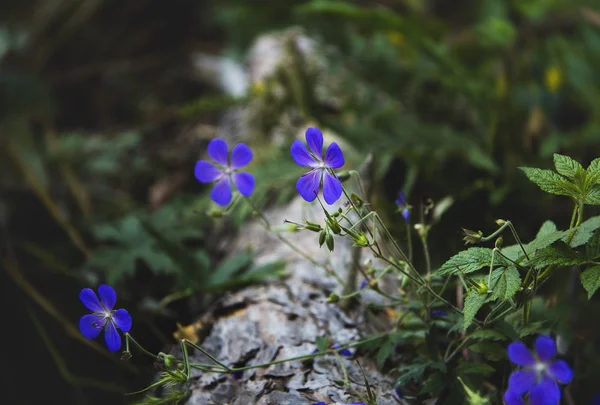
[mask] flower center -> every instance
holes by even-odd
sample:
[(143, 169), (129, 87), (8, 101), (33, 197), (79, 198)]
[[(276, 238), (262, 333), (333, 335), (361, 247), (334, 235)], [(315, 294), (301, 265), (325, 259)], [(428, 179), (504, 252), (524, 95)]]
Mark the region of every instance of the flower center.
[(548, 370), (548, 366), (546, 363), (542, 362), (536, 362), (534, 366), (533, 365), (533, 370), (537, 373), (538, 379), (541, 379), (544, 374), (546, 374), (547, 370)]

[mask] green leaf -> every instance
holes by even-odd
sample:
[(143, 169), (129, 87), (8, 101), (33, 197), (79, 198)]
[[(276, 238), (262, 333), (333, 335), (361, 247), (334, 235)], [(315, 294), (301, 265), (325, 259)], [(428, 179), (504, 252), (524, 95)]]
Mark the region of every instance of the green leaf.
[(528, 254), (533, 255), (539, 250), (543, 249), (551, 245), (558, 240), (566, 236), (568, 232), (566, 231), (556, 231), (558, 230), (551, 231), (552, 225), (556, 228), (554, 224), (551, 225), (547, 223), (551, 221), (546, 221), (542, 226), (535, 239), (526, 245), (526, 250)]
[(509, 340), (509, 338), (502, 333), (498, 331), (491, 329), (479, 329), (466, 336), (467, 338), (475, 340), (491, 340), (498, 341)]
[(505, 346), (498, 343), (487, 341), (482, 341), (471, 345), (467, 348), (472, 351), (477, 353), (481, 353), (485, 358), (491, 361), (500, 361), (506, 358), (506, 350)]
[(478, 270), (484, 267), (489, 266), (491, 261), (492, 249), (475, 247), (464, 251), (462, 251), (452, 257), (439, 268), (435, 273), (435, 275), (442, 275), (462, 273), (470, 273)]
[(558, 174), (553, 171), (535, 168), (521, 167), (520, 168), (530, 180), (540, 187), (542, 190), (551, 194), (570, 196), (576, 198), (578, 194), (577, 190), (574, 185), (569, 182)]
[(317, 336), (315, 343), (319, 351), (322, 352), (327, 351), (329, 348), (331, 340), (329, 337), (325, 337)]
[(222, 262), (215, 270), (210, 273), (206, 282), (208, 288), (221, 284), (234, 277), (235, 274), (250, 266), (252, 262), (252, 256), (243, 253), (241, 254), (237, 254)]
[(488, 298), (487, 294), (479, 294), (475, 291), (471, 290), (465, 298), (464, 303), (463, 315), (464, 317), (463, 326), (464, 330), (467, 330), (479, 310), (484, 304)]
[(427, 362), (425, 363), (420, 363), (403, 366), (398, 369), (400, 375), (397, 380), (396, 385), (404, 385), (409, 382), (413, 381), (417, 383), (421, 381), (425, 372), (432, 362)]
[(585, 204), (592, 205), (600, 205), (600, 187), (596, 186), (597, 187), (592, 188), (586, 195), (584, 202)]
[(571, 248), (566, 243), (559, 241), (552, 245), (538, 251), (535, 256), (529, 263), (537, 269), (551, 265), (566, 266), (580, 264), (587, 262), (585, 258), (578, 255), (578, 253)]
[(466, 361), (461, 361), (456, 369), (456, 373), (461, 376), (472, 374), (481, 375), (489, 375), (495, 373), (495, 368), (485, 363), (470, 362)]
[(600, 158), (595, 158), (590, 164), (587, 169), (588, 174), (600, 174)]
[(584, 170), (581, 164), (576, 161), (568, 156), (558, 154), (554, 154), (554, 162), (557, 172), (566, 177), (573, 179), (577, 171), (579, 170), (583, 171)]
[(521, 281), (518, 270), (514, 266), (510, 266), (503, 269), (496, 269), (492, 272), (491, 283), (492, 296), (504, 301), (510, 300), (516, 293), (520, 287)]
[(600, 286), (600, 266), (596, 266), (589, 268), (582, 272), (580, 277), (582, 285), (588, 293), (588, 300), (592, 297)]
[[(571, 241), (570, 246), (573, 247), (577, 247), (582, 245), (588, 242), (588, 241), (593, 235), (596, 229), (600, 228), (600, 216), (596, 216), (590, 218), (582, 223), (576, 228), (573, 230), (566, 231), (569, 233), (575, 231), (576, 233)], [(568, 236), (563, 237), (563, 241), (567, 240)]]
[(383, 368), (387, 360), (394, 352), (395, 344), (392, 342), (388, 340), (383, 344), (377, 352), (376, 356), (375, 357), (377, 363), (380, 368)]
[(591, 261), (599, 257), (600, 257), (600, 230), (597, 230), (589, 241), (586, 245), (585, 250), (585, 255), (587, 259)]

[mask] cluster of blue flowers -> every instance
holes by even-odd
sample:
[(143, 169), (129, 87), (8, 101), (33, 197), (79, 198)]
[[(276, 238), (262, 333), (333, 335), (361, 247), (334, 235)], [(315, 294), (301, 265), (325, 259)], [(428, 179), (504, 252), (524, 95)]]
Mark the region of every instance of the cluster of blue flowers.
[[(331, 143), (323, 154), (323, 134), (318, 128), (308, 128), (305, 133), (306, 145), (299, 140), (294, 141), (290, 149), (291, 156), (298, 165), (310, 168), (308, 172), (301, 176), (296, 184), (297, 191), (308, 202), (314, 201), (322, 186), (324, 201), (330, 205), (334, 203), (342, 196), (342, 186), (338, 178), (331, 171), (341, 167), (345, 164), (343, 153), (337, 143)], [(215, 183), (210, 194), (211, 199), (216, 203), (222, 206), (228, 205), (232, 198), (232, 183), (241, 194), (247, 197), (251, 195), (254, 190), (255, 182), (253, 174), (238, 171), (251, 162), (253, 155), (252, 151), (246, 144), (238, 144), (234, 146), (229, 158), (227, 143), (222, 139), (212, 139), (208, 146), (208, 153), (214, 162), (201, 160), (196, 163), (194, 171), (196, 179), (202, 183)]]
[[(548, 336), (539, 336), (534, 343), (535, 352), (531, 352), (522, 342), (517, 341), (510, 344), (507, 349), (508, 356), (511, 362), (522, 367), (511, 374), (504, 397), (505, 405), (558, 405), (561, 398), (561, 392), (558, 384), (567, 384), (573, 379), (573, 371), (564, 360), (554, 360), (556, 353), (556, 345), (553, 339)], [(315, 200), (321, 188), (325, 202), (330, 205), (334, 203), (342, 196), (342, 184), (333, 171), (343, 166), (345, 162), (343, 154), (339, 146), (333, 141), (323, 153), (323, 135), (318, 128), (308, 128), (305, 133), (306, 145), (298, 140), (294, 141), (289, 152), (297, 164), (311, 169), (298, 179), (295, 187), (304, 200), (310, 202)], [(233, 184), (242, 196), (248, 197), (254, 192), (255, 182), (253, 175), (239, 170), (249, 164), (253, 157), (252, 150), (244, 144), (235, 144), (230, 154), (226, 141), (216, 138), (208, 144), (208, 154), (214, 162), (201, 160), (196, 163), (194, 171), (195, 176), (201, 183), (215, 183), (210, 194), (211, 199), (219, 205), (226, 206), (232, 201)], [(132, 318), (125, 309), (112, 310), (116, 303), (116, 293), (112, 287), (103, 284), (98, 287), (98, 295), (91, 289), (85, 288), (81, 291), (79, 297), (84, 306), (93, 313), (81, 317), (79, 324), (80, 331), (86, 338), (95, 339), (103, 329), (108, 351), (115, 352), (121, 348), (121, 337), (117, 329), (127, 333), (132, 328)], [(396, 203), (406, 223), (409, 224), (410, 212), (405, 193), (400, 192)], [(430, 315), (441, 317), (448, 316), (444, 310), (433, 310)], [(350, 357), (353, 353), (348, 349), (340, 349), (338, 354)], [(368, 282), (364, 279), (359, 289), (367, 288)], [(594, 404), (600, 402), (600, 394), (594, 398)], [(365, 405), (362, 401), (345, 405)], [(333, 345), (331, 349), (339, 349), (341, 345)], [(398, 387), (396, 391), (398, 396), (403, 397)], [(324, 401), (312, 405), (327, 405)]]

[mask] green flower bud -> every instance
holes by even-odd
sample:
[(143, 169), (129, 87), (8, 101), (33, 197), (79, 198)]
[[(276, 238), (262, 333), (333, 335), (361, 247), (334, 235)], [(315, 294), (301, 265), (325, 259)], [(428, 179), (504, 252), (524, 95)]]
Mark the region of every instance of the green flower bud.
[(337, 172), (337, 176), (340, 181), (340, 182), (344, 182), (350, 179), (351, 175), (349, 171), (343, 171), (338, 173)]
[(307, 221), (306, 222), (305, 229), (315, 232), (320, 232), (322, 229), (322, 227), (318, 224)]
[(481, 231), (477, 231), (469, 230), (465, 228), (463, 228), (463, 232), (465, 236), (463, 238), (464, 242), (465, 240), (465, 245), (479, 243), (483, 237), (483, 233)]
[(495, 244), (495, 248), (500, 249), (503, 245), (503, 238), (501, 235), (500, 237), (496, 239)]
[(353, 235), (352, 239), (355, 247), (365, 247), (369, 246), (369, 241), (366, 235), (362, 231), (358, 231)]
[(327, 234), (326, 239), (326, 244), (330, 252), (333, 252), (334, 248), (334, 240), (332, 235), (331, 234)]
[(319, 247), (323, 247), (322, 246), (325, 242), (325, 241), (327, 234), (324, 230), (320, 232), (319, 237)]
[(331, 293), (329, 297), (327, 299), (327, 303), (335, 303), (339, 302), (339, 298), (340, 299), (338, 295), (334, 293)]

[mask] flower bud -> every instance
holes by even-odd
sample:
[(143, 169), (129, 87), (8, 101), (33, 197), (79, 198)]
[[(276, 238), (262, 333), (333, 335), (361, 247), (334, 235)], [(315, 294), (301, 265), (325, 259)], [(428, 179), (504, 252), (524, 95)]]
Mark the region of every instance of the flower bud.
[(351, 175), (349, 171), (343, 171), (338, 173), (337, 172), (337, 176), (340, 181), (340, 182), (344, 182), (350, 179)]
[(132, 355), (130, 351), (123, 351), (121, 355), (120, 360), (125, 361), (126, 361), (132, 358)]
[(315, 232), (320, 232), (322, 229), (322, 227), (318, 224), (307, 221), (306, 222), (305, 229)]
[(479, 243), (483, 237), (483, 233), (480, 231), (475, 231), (464, 228), (463, 229), (464, 236), (463, 239), (465, 241), (465, 245)]
[(327, 234), (324, 230), (320, 232), (319, 237), (319, 247), (323, 247), (322, 246), (325, 242), (325, 241)]
[(495, 248), (500, 249), (502, 248), (503, 244), (503, 238), (501, 235), (500, 237), (496, 239), (495, 244)]
[(207, 212), (207, 215), (213, 218), (220, 218), (224, 216), (222, 210), (218, 209), (212, 209)]
[(352, 238), (355, 247), (365, 247), (369, 246), (369, 241), (365, 234), (361, 231), (357, 231)]
[(326, 238), (326, 244), (330, 252), (333, 252), (334, 248), (334, 240), (332, 235), (331, 234), (327, 234), (325, 240)]
[(327, 299), (326, 303), (335, 303), (339, 302), (339, 296), (337, 294), (333, 293), (331, 293)]
[(327, 222), (330, 229), (334, 234), (338, 235), (340, 234), (342, 229), (341, 228), (339, 224), (336, 221), (332, 220)]
[(506, 222), (507, 221), (502, 219), (498, 219), (494, 222), (499, 226), (503, 226)]

